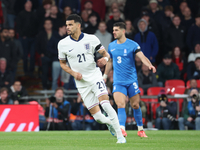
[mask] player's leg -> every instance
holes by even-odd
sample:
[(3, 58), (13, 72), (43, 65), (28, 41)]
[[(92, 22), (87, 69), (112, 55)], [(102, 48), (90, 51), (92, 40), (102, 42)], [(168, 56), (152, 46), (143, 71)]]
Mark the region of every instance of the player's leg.
[(126, 131), (125, 130), (125, 125), (127, 117), (125, 109), (126, 104), (125, 99), (126, 101), (127, 90), (125, 86), (118, 85), (114, 85), (113, 92), (114, 99), (116, 104), (118, 108), (118, 117), (121, 130), (124, 137), (128, 136), (127, 135)]
[(140, 93), (140, 91), (136, 83), (135, 84), (131, 84), (128, 88), (128, 95), (130, 98), (130, 103), (133, 109), (134, 113), (134, 117), (138, 127), (138, 136), (145, 137), (147, 137), (143, 129), (142, 114), (142, 112), (139, 105), (140, 97), (138, 93)]
[(108, 95), (103, 95), (98, 98), (102, 107), (106, 113), (107, 113), (110, 120), (111, 120), (112, 124), (113, 127), (116, 132), (117, 136), (117, 138), (123, 137), (122, 132), (121, 133), (119, 122), (116, 111), (114, 110), (109, 101), (109, 99)]
[(104, 124), (108, 124), (111, 125), (111, 123), (110, 119), (104, 116), (101, 112), (99, 106), (99, 102), (95, 95), (92, 91), (93, 88), (95, 88), (95, 85), (92, 86), (80, 88), (78, 88), (78, 90), (82, 98), (85, 105), (90, 112), (91, 114), (97, 122)]

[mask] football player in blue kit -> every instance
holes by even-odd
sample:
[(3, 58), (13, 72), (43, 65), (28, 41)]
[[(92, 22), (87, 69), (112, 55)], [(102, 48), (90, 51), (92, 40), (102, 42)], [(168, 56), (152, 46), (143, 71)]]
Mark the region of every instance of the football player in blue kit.
[(138, 128), (138, 136), (143, 137), (147, 137), (143, 129), (142, 114), (139, 104), (140, 98), (139, 94), (140, 92), (138, 85), (137, 74), (135, 64), (135, 56), (136, 54), (147, 67), (155, 73), (156, 71), (155, 67), (153, 66), (149, 60), (143, 53), (141, 50), (139, 45), (135, 42), (125, 37), (125, 30), (126, 26), (123, 22), (119, 22), (114, 24), (113, 29), (113, 33), (114, 37), (116, 40), (110, 43), (108, 49), (108, 53), (110, 54), (110, 58), (106, 66), (105, 72), (103, 76), (104, 80), (105, 81), (109, 72), (112, 68), (112, 66), (114, 71), (113, 80), (114, 80), (113, 87), (113, 93), (114, 99), (118, 107), (118, 117), (120, 125), (120, 127), (125, 138), (127, 134), (125, 130), (126, 115), (125, 108), (126, 103), (125, 102), (126, 96), (128, 95), (132, 107), (134, 112), (134, 117), (136, 121)]

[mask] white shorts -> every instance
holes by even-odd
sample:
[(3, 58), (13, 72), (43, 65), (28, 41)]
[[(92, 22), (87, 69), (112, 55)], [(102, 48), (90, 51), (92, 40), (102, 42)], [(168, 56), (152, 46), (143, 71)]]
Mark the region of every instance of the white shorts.
[(78, 88), (78, 90), (82, 98), (84, 103), (88, 110), (89, 110), (94, 107), (94, 106), (99, 105), (99, 101), (98, 99), (100, 96), (108, 94), (105, 83), (104, 83), (103, 79), (100, 79), (99, 81), (92, 85), (85, 87)]

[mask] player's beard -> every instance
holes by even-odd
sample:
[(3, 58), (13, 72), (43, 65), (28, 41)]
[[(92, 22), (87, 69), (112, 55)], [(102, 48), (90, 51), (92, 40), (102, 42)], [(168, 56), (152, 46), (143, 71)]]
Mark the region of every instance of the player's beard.
[(114, 38), (117, 40), (121, 39), (122, 35), (121, 34), (117, 36)]

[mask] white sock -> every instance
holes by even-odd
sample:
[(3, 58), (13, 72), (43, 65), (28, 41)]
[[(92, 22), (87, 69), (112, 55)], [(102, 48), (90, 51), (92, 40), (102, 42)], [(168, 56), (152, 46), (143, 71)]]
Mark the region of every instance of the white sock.
[(104, 100), (100, 102), (100, 103), (102, 107), (108, 115), (108, 116), (110, 119), (112, 123), (112, 125), (116, 132), (117, 136), (118, 137), (116, 138), (123, 137), (120, 127), (118, 118), (116, 112), (113, 108), (108, 100)]
[(138, 131), (142, 131), (143, 130), (143, 126), (138, 126)]
[(93, 116), (95, 120), (99, 123), (103, 124), (107, 124), (111, 125), (112, 124), (109, 118), (104, 116), (101, 112), (101, 111), (98, 112), (93, 115)]

